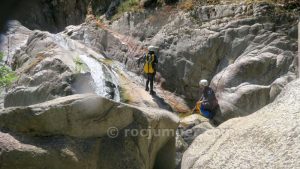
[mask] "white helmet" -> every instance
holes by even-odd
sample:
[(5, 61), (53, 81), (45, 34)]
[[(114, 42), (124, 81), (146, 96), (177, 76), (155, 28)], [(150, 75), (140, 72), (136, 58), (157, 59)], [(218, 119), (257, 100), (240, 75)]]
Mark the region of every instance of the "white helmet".
[(199, 85), (202, 86), (208, 86), (208, 81), (206, 79), (202, 79), (201, 81), (200, 79)]
[(155, 46), (149, 46), (148, 48), (148, 52), (149, 51), (157, 52), (159, 48)]

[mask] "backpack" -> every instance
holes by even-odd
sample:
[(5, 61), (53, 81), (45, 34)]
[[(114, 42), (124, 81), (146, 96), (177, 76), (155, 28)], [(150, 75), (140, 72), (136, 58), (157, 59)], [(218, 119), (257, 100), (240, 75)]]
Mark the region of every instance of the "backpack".
[(155, 71), (153, 64), (153, 63), (155, 59), (155, 54), (148, 54), (147, 53), (145, 62), (144, 67), (144, 72), (147, 73), (154, 73)]

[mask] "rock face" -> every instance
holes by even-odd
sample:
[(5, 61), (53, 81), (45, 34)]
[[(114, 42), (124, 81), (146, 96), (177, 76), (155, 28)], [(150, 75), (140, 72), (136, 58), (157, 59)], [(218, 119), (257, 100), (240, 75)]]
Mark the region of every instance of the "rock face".
[[(197, 100), (200, 96), (198, 83), (200, 79), (208, 79), (211, 83), (211, 87), (216, 91), (220, 106), (220, 111), (217, 115), (217, 121), (222, 122), (230, 118), (247, 115), (261, 108), (272, 101), (280, 92), (283, 86), (295, 78), (296, 66), (297, 39), (296, 35), (297, 26), (296, 17), (288, 15), (280, 15), (280, 17), (273, 17), (268, 14), (275, 14), (275, 6), (264, 3), (255, 5), (238, 4), (205, 6), (200, 6), (187, 13), (174, 10), (170, 12), (168, 16), (156, 15), (153, 13), (152, 17), (140, 14), (124, 14), (124, 17), (112, 24), (112, 28), (128, 35), (139, 37), (146, 37), (141, 39), (145, 45), (151, 44), (160, 47), (158, 70), (166, 81), (162, 84), (164, 88), (185, 96), (187, 100)], [(158, 18), (162, 17), (166, 22), (150, 22), (154, 17)], [(147, 28), (149, 23), (155, 28), (148, 30), (160, 30), (152, 33), (142, 28)]]
[[(161, 110), (153, 109), (139, 108), (114, 102), (95, 95), (72, 95), (32, 106), (4, 109), (0, 114), (0, 169), (19, 168), (30, 169), (37, 169), (45, 167), (50, 169), (71, 168), (80, 169), (88, 167), (92, 169), (101, 168), (106, 169), (121, 168), (145, 169), (154, 168), (174, 168), (175, 162), (175, 131), (179, 121), (177, 117), (169, 112)], [(152, 131), (158, 132), (163, 129), (171, 133), (156, 137)], [(114, 130), (116, 127), (118, 131)], [(137, 134), (143, 132), (141, 135)]]
[(7, 27), (9, 28), (4, 34), (0, 34), (0, 50), (3, 54), (4, 56), (3, 61), (4, 61), (9, 65), (11, 65), (13, 56), (17, 50), (19, 50), (21, 46), (25, 45), (30, 35), (31, 36), (32, 35), (32, 31), (21, 25), (18, 21), (14, 20), (15, 21), (10, 21), (7, 23)]
[[(164, 27), (171, 29), (164, 29), (153, 38), (152, 42), (161, 48), (161, 62), (160, 70), (166, 80), (165, 86), (170, 89), (185, 94), (187, 98), (196, 99), (199, 97), (198, 92), (198, 83), (200, 79), (206, 79), (211, 80), (211, 85), (216, 92), (220, 105), (221, 113), (217, 115), (219, 121), (223, 121), (233, 117), (246, 115), (253, 112), (267, 104), (274, 99), (282, 87), (290, 81), (295, 78), (294, 64), (294, 60), (297, 50), (295, 41), (279, 30), (275, 31), (277, 26), (274, 21), (264, 18), (231, 19), (223, 17), (230, 15), (230, 14), (222, 10), (222, 6), (210, 8), (201, 8), (195, 11), (194, 17), (201, 22), (200, 28), (191, 28), (186, 15), (176, 19), (171, 24)], [(216, 14), (206, 18), (202, 12), (206, 10), (215, 10)], [(184, 26), (180, 28), (174, 26), (184, 22)], [(233, 6), (234, 12), (241, 9)], [(178, 78), (183, 80), (178, 82)]]
[(182, 169), (213, 168), (297, 168), (300, 164), (298, 159), (300, 158), (299, 153), (300, 145), (298, 141), (300, 139), (299, 135), (300, 131), (298, 127), (300, 123), (300, 87), (300, 81), (299, 79), (290, 83), (285, 87), (280, 95), (276, 98), (274, 102), (268, 105), (251, 115), (244, 117), (232, 119), (224, 123), (217, 128), (208, 131), (196, 138), (196, 139), (185, 153), (184, 153), (182, 165)]
[(52, 0), (48, 1), (44, 0), (25, 0), (18, 2), (13, 15), (9, 18), (12, 18), (18, 20), (24, 25), (30, 29), (47, 30), (51, 32), (58, 32), (62, 30), (67, 26), (73, 24), (78, 24), (82, 23), (85, 19), (85, 15), (87, 14), (89, 0), (78, 0), (80, 1), (66, 0), (61, 1), (59, 0)]
[(73, 25), (78, 25), (84, 22), (88, 13), (93, 14), (100, 16), (104, 14), (109, 17), (115, 14), (117, 6), (120, 4), (120, 0), (76, 0), (78, 1), (70, 0), (21, 0), (13, 3), (14, 5), (9, 4), (13, 10), (9, 13), (11, 13), (9, 18), (18, 20), (27, 27), (32, 30), (34, 29), (45, 30), (51, 32), (59, 32), (63, 30), (66, 26)]
[(4, 104), (5, 107), (20, 106), (26, 106), (42, 102), (64, 96), (75, 94), (88, 93), (92, 92), (115, 100), (119, 99), (118, 86), (116, 82), (117, 81), (114, 73), (109, 66), (106, 66), (104, 62), (105, 58), (101, 54), (86, 46), (76, 41), (71, 39), (66, 35), (62, 33), (56, 34), (51, 34), (47, 32), (39, 31), (30, 31), (19, 24), (16, 24), (19, 29), (14, 29), (16, 33), (13, 35), (17, 37), (18, 34), (22, 34), (24, 29), (25, 30), (30, 33), (27, 41), (24, 45), (24, 41), (14, 41), (16, 42), (15, 46), (19, 46), (11, 60), (12, 69), (16, 71), (19, 76), (18, 80), (10, 87), (5, 97)]
[(126, 49), (124, 45), (122, 44), (120, 40), (115, 37), (110, 33), (106, 30), (102, 29), (100, 25), (94, 20), (91, 20), (77, 26), (69, 26), (62, 32), (67, 36), (68, 36), (72, 39), (78, 41), (87, 46), (91, 48), (97, 52), (104, 54), (105, 56), (109, 58), (116, 57), (116, 55), (120, 57), (124, 57)]

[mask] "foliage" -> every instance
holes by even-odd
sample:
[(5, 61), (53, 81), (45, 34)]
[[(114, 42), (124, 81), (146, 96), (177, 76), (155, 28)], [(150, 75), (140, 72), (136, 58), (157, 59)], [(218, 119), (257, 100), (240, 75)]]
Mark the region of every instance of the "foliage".
[(75, 64), (75, 70), (77, 73), (81, 73), (84, 69), (84, 64), (80, 58), (78, 57), (77, 56), (74, 60)]
[(2, 62), (3, 57), (3, 53), (0, 52), (0, 88), (9, 86), (10, 85), (16, 80), (16, 74), (9, 68), (3, 63)]
[(140, 12), (144, 9), (140, 6), (140, 0), (126, 0), (122, 2), (117, 9), (117, 14), (114, 15), (113, 20), (115, 20), (119, 18), (124, 14), (122, 13), (129, 12)]

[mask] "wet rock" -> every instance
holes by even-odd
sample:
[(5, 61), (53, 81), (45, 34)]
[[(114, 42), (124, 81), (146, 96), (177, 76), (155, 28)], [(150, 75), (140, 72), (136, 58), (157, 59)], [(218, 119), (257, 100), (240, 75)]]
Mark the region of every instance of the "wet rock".
[[(96, 76), (103, 77), (103, 85), (107, 80), (114, 84), (117, 80), (114, 76), (110, 67), (105, 65), (105, 63), (100, 63), (100, 59), (104, 59), (103, 55), (90, 48), (91, 44), (86, 46), (79, 42), (69, 38), (66, 34), (72, 35), (74, 39), (82, 37), (77, 35), (79, 31), (76, 31), (77, 26), (68, 28), (65, 33), (51, 34), (47, 32), (39, 31), (31, 31), (31, 36), (29, 36), (27, 43), (15, 52), (12, 61), (12, 67), (19, 75), (18, 80), (9, 88), (4, 100), (4, 107), (25, 106), (42, 102), (64, 96), (83, 93), (95, 93), (100, 81), (95, 81)], [(108, 85), (107, 88), (107, 98), (114, 99), (116, 100), (118, 88)], [(94, 66), (93, 69), (101, 69), (100, 74), (91, 76), (89, 66)], [(82, 56), (87, 59), (84, 61), (82, 60)], [(105, 95), (105, 93), (97, 93), (100, 95)]]
[(88, 73), (79, 73), (71, 75), (72, 76), (68, 79), (68, 83), (72, 85), (71, 86), (72, 93), (80, 94), (87, 93), (93, 93), (94, 91), (94, 86), (92, 77), (90, 72), (86, 72)]

